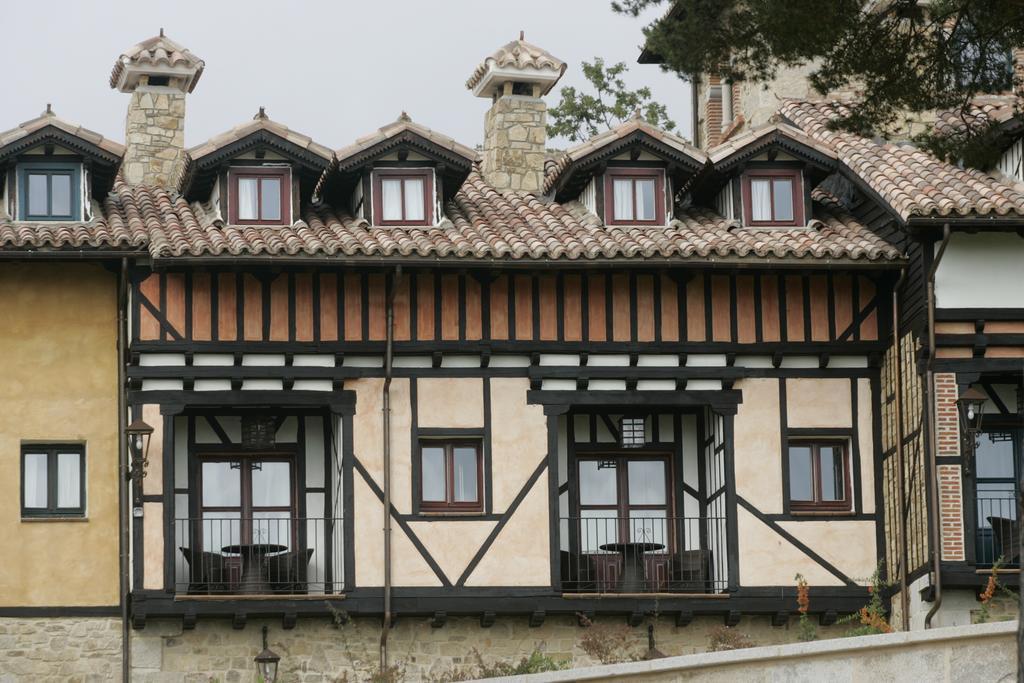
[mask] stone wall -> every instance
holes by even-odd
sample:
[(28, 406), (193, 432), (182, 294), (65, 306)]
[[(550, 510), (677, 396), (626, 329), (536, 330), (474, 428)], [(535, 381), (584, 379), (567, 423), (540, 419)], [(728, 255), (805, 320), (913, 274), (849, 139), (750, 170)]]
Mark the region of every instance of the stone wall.
[(37, 683), (64, 683), (68, 681), (103, 682), (119, 680), (121, 673), (121, 621), (115, 617), (35, 617), (31, 618), (0, 618), (0, 683), (30, 682)]
[(546, 105), (540, 98), (522, 95), (505, 95), (498, 98), (486, 114), (482, 164), (484, 178), (499, 191), (510, 190), (539, 193), (543, 186), (546, 134)]
[(126, 150), (122, 166), (125, 179), (130, 184), (151, 184), (166, 187), (175, 186), (185, 160), (184, 141), (185, 93), (171, 91), (135, 90), (128, 109), (126, 128)]
[[(269, 626), (268, 646), (281, 656), (279, 679), (282, 683), (365, 681), (378, 663), (379, 619), (358, 619), (337, 627), (329, 619), (300, 619), (293, 630), (282, 630), (280, 620), (250, 620), (244, 629), (234, 630), (226, 620), (200, 620), (192, 630), (182, 630), (180, 622), (148, 622), (145, 629), (133, 632), (133, 680), (142, 683), (173, 680), (256, 682), (253, 659), (261, 648), (261, 627), (265, 622)], [(498, 618), (490, 628), (482, 628), (477, 617), (449, 618), (445, 626), (433, 628), (429, 619), (421, 617), (399, 618), (389, 637), (391, 660), (404, 670), (404, 682), (429, 681), (447, 671), (474, 661), (473, 650), (479, 651), (487, 663), (498, 660), (517, 662), (537, 648), (556, 660), (569, 661), (574, 668), (596, 664), (583, 650), (579, 641), (589, 631), (579, 626), (574, 616), (549, 617), (541, 627), (531, 628), (526, 618)], [(706, 652), (712, 630), (722, 627), (721, 618), (698, 618), (686, 627), (676, 627), (674, 618), (663, 618), (654, 622), (657, 648), (670, 656)], [(785, 626), (773, 627), (768, 617), (744, 618), (736, 629), (760, 645), (795, 642), (797, 631), (795, 619)], [(634, 652), (643, 653), (647, 646), (647, 623), (629, 629), (622, 617), (599, 619), (598, 625), (626, 638)], [(817, 629), (822, 638), (841, 635), (850, 627), (843, 625)]]

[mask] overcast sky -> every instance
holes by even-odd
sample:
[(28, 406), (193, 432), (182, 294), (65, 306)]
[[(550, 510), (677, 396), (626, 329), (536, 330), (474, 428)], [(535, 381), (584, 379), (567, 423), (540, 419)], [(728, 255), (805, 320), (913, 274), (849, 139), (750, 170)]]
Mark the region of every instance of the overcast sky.
[[(636, 64), (645, 20), (613, 14), (607, 0), (374, 0), (319, 2), (248, 0), (176, 0), (172, 2), (105, 0), (98, 3), (65, 1), (38, 6), (33, 2), (5, 3), (0, 62), (8, 65), (0, 131), (41, 114), (49, 101), (58, 115), (122, 142), (128, 96), (108, 88), (109, 73), (118, 55), (139, 41), (157, 34), (160, 29), (206, 61), (206, 69), (186, 108), (186, 144), (190, 147), (251, 118), (261, 104), (272, 118), (335, 149), (395, 119), (405, 109), (415, 120), (472, 146), (481, 142), (487, 100), (473, 97), (463, 84), (481, 59), (525, 30), (526, 39), (568, 63), (567, 73), (548, 97), (549, 106), (556, 103), (558, 86), (583, 84), (579, 62), (598, 56), (630, 64), (627, 81), (632, 88), (647, 84), (683, 131), (689, 131), (689, 85), (653, 65)], [(553, 140), (550, 146), (566, 146), (565, 140)]]

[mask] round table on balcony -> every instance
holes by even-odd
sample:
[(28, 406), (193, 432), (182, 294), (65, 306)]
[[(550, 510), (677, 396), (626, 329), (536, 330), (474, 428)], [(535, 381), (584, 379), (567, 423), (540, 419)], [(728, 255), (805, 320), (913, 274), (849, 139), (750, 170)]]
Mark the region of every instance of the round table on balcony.
[(270, 594), (272, 589), (263, 572), (263, 561), (266, 556), (286, 551), (288, 547), (280, 544), (258, 543), (251, 544), (235, 544), (223, 546), (222, 552), (241, 556), (242, 570), (239, 585), (239, 594)]
[(644, 592), (646, 585), (646, 567), (643, 559), (645, 553), (664, 549), (664, 544), (648, 542), (619, 542), (604, 544), (598, 547), (602, 550), (621, 553), (623, 561), (623, 571), (619, 583), (619, 590), (623, 593), (635, 593)]

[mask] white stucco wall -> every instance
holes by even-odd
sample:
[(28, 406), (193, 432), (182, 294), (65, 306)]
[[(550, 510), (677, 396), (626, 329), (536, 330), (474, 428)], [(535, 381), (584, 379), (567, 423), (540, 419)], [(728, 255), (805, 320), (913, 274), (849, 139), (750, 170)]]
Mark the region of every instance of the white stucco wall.
[(936, 275), (936, 300), (938, 308), (1024, 308), (1024, 239), (1013, 233), (979, 233), (975, 234), (957, 233), (951, 237)]

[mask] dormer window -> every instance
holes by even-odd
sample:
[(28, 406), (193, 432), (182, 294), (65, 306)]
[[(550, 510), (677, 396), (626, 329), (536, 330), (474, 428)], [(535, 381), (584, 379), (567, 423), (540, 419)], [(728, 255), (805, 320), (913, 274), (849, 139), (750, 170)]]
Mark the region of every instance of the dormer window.
[(20, 165), (18, 169), (19, 181), (19, 219), (26, 221), (50, 221), (63, 220), (74, 221), (81, 220), (81, 165), (73, 163), (30, 162)]
[(375, 169), (374, 174), (374, 212), (375, 222), (381, 225), (433, 225), (433, 174), (431, 169)]
[(742, 183), (745, 224), (751, 226), (791, 226), (804, 225), (802, 178), (799, 170), (779, 169), (759, 169), (744, 174)]
[(609, 169), (606, 174), (605, 194), (606, 198), (606, 222), (613, 225), (634, 224), (665, 225), (665, 177), (663, 169), (647, 169), (623, 168), (621, 169)]
[(289, 168), (273, 167), (248, 167), (232, 170), (229, 174), (229, 223), (251, 225), (291, 225), (291, 174)]

